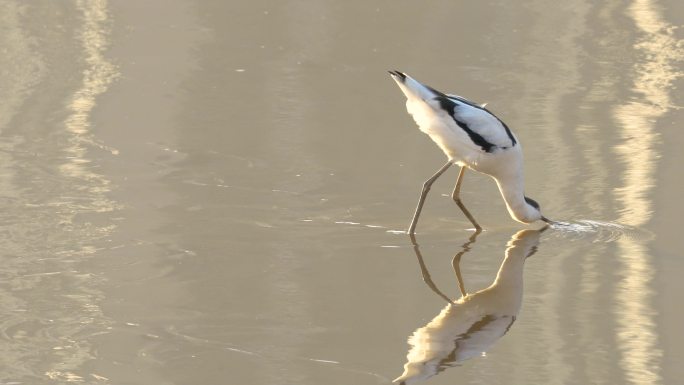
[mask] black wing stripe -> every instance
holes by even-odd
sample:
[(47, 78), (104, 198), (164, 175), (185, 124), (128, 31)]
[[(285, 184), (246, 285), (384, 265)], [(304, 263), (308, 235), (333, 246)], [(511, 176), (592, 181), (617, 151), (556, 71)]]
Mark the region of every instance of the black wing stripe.
[(455, 110), (457, 103), (450, 98), (445, 96), (439, 96), (435, 98), (440, 104), (440, 107), (446, 111), (454, 120), (458, 126), (464, 130), (472, 141), (486, 152), (491, 153), (497, 146), (487, 141), (484, 137), (470, 129), (468, 125), (464, 122), (457, 119), (455, 115)]
[[(503, 126), (508, 136), (511, 140), (512, 144), (512, 146), (515, 146), (517, 142), (508, 126), (500, 119), (493, 114), (492, 114)], [(486, 110), (484, 110), (488, 112), (490, 111)]]
[(461, 97), (454, 95), (448, 95), (447, 97), (453, 100), (459, 101), (467, 104), (473, 107), (484, 111), (488, 113), (498, 120), (501, 123), (505, 130), (512, 143), (511, 147), (516, 145), (517, 142), (511, 131), (507, 125), (500, 119), (490, 111), (483, 107), (478, 105), (471, 101)]
[(439, 97), (448, 98), (448, 96), (440, 91), (439, 91), (428, 85), (422, 84), (437, 96)]

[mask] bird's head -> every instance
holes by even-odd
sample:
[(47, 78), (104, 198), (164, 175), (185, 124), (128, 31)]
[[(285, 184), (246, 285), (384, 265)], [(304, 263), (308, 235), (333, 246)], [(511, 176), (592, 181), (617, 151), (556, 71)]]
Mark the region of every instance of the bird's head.
[(526, 208), (524, 218), (520, 218), (523, 222), (528, 223), (535, 222), (533, 221), (541, 220), (547, 223), (551, 224), (553, 222), (542, 215), (540, 206), (538, 202), (531, 198), (525, 196), (524, 199), (526, 203)]

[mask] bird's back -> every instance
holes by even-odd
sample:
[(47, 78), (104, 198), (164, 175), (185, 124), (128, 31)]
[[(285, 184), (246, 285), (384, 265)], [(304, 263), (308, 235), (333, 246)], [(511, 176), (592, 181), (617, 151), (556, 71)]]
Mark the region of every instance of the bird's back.
[(443, 93), (419, 82), (407, 75), (394, 70), (391, 75), (407, 98), (407, 109), (414, 119), (421, 130), (430, 136), (449, 158), (477, 169), (477, 165), (483, 162), (487, 157), (515, 149), (518, 145), (518, 141), (508, 127), (499, 119), (489, 111), (483, 107), (462, 97)]

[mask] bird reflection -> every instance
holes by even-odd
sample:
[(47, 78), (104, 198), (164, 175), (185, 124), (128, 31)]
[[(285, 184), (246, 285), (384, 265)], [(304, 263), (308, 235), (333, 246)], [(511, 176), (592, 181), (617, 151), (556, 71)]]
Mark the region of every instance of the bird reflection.
[(473, 234), (454, 257), (452, 262), (461, 293), (461, 297), (453, 301), (435, 286), (425, 265), (418, 245), (413, 237), (414, 248), (425, 282), (435, 293), (448, 302), (441, 312), (426, 325), (418, 329), (409, 337), (408, 342), (410, 346), (403, 374), (394, 380), (395, 383), (404, 384), (416, 383), (427, 379), (450, 367), (456, 366), (461, 362), (476, 356), (482, 355), (500, 338), (507, 333), (514, 322), (521, 306), (523, 285), (523, 267), (525, 259), (535, 253), (541, 232), (547, 227), (540, 230), (522, 230), (514, 234), (508, 243), (504, 258), (494, 281), (489, 287), (470, 294), (466, 292), (459, 266), (460, 258), (469, 251), (471, 246), (476, 240), (479, 232)]

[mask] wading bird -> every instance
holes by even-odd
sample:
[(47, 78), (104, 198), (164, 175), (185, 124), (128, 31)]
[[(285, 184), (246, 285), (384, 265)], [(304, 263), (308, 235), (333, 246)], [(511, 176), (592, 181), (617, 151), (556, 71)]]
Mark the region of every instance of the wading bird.
[(459, 196), (464, 174), (467, 168), (489, 175), (495, 180), (512, 218), (523, 223), (530, 223), (539, 220), (552, 223), (541, 214), (539, 203), (524, 195), (523, 157), (520, 143), (505, 123), (498, 118), (484, 107), (457, 95), (445, 94), (419, 82), (404, 73), (397, 71), (388, 71), (407, 98), (407, 109), (423, 132), (429, 135), (448, 157), (448, 162), (424, 183), (417, 207), (409, 228), (408, 233), (413, 235), (426, 197), (434, 181), (438, 178), (453, 164), (458, 164), (461, 168), (451, 197), (478, 231), (482, 228), (463, 204)]

